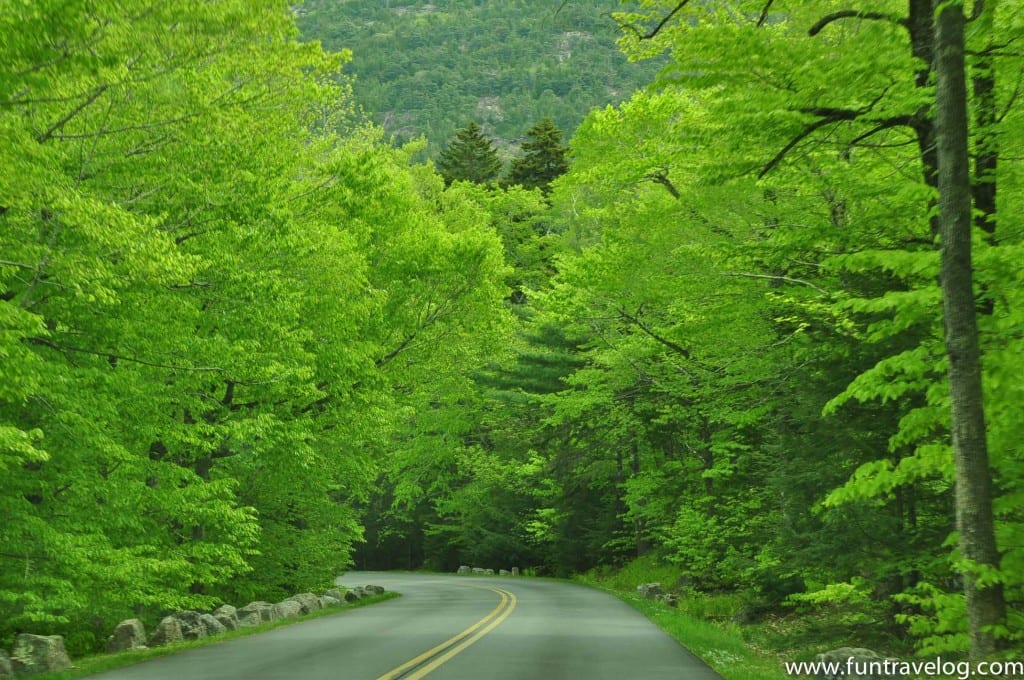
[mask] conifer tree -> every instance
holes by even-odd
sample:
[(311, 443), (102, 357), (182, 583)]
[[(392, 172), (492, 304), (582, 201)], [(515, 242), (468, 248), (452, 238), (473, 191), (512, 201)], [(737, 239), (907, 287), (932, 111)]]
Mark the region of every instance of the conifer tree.
[(491, 182), (497, 178), (501, 168), (501, 162), (491, 141), (485, 137), (476, 122), (470, 122), (467, 127), (459, 131), (442, 152), (437, 162), (438, 170), (448, 185), (457, 180), (469, 181), (480, 184)]
[(525, 188), (540, 188), (545, 196), (549, 193), (551, 181), (568, 171), (567, 147), (562, 144), (563, 133), (554, 123), (550, 117), (545, 117), (527, 132), (528, 140), (521, 145), (525, 154), (512, 162), (508, 180), (509, 185), (519, 185)]

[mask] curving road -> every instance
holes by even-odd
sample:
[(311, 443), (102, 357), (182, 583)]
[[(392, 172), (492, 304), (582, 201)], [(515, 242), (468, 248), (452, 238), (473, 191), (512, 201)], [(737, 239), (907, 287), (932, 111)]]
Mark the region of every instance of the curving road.
[(575, 584), (525, 578), (477, 577), (361, 572), (349, 572), (337, 581), (350, 586), (374, 583), (403, 594), (400, 598), (275, 630), (183, 652), (89, 677), (99, 680), (415, 680), (425, 677), (441, 680), (722, 680), (719, 676), (635, 610), (611, 595)]

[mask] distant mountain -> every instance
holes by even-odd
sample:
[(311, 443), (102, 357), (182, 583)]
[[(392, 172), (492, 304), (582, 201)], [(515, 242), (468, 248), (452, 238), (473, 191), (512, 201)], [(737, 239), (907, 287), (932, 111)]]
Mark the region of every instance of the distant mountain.
[(625, 9), (618, 0), (337, 0), (307, 0), (297, 9), (300, 28), (307, 39), (318, 39), (329, 49), (350, 48), (355, 56), (348, 70), (356, 76), (355, 91), (357, 101), (398, 143), (425, 134), (433, 157), (457, 131), (473, 119), (494, 139), (501, 155), (507, 158), (530, 126), (549, 115), (568, 136), (591, 108), (620, 102), (655, 76), (658, 63), (630, 63), (614, 44), (619, 32), (610, 12)]

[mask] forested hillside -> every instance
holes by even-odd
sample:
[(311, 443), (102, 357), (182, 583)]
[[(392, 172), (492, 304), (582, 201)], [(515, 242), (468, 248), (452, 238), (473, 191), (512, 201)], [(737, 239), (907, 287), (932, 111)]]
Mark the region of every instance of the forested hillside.
[[(1024, 212), (1022, 2), (876, 0), (855, 9), (832, 0), (719, 3), (651, 0), (609, 16), (597, 3), (399, 3), (311, 3), (298, 18), (287, 1), (92, 1), (6, 4), (0, 16), (0, 508), (0, 648), (21, 631), (65, 634), (73, 654), (97, 650), (115, 621), (323, 587), (347, 566), (453, 570), (461, 564), (560, 575), (667, 566), (683, 598), (724, 604), (707, 616), (797, 630), (803, 650), (872, 644), (892, 653), (979, 659), (1024, 655)], [(590, 110), (563, 150), (555, 125), (572, 130), (576, 108), (615, 95), (620, 56), (587, 56), (606, 71), (585, 72), (575, 46), (592, 45), (609, 21), (625, 55), (668, 64), (616, 105)], [(538, 81), (511, 82), (498, 119), (476, 87), (520, 73), (503, 67), (522, 48)], [(499, 181), (490, 142), (471, 121), (506, 140), (530, 134)], [(353, 88), (348, 57), (306, 40), (317, 12), (324, 39), (369, 60)], [(448, 145), (439, 167), (420, 161), (427, 143), (394, 144), (389, 133), (444, 144), (459, 129), (462, 145)], [(526, 40), (542, 25), (568, 41), (571, 58)], [(365, 46), (397, 38), (410, 46), (397, 61)], [(446, 66), (444, 44), (479, 56)], [(407, 77), (395, 92), (415, 98), (392, 110), (386, 90)], [(463, 31), (444, 43), (427, 38), (443, 27)], [(383, 127), (362, 120), (359, 107), (382, 117)]]
[(591, 108), (618, 103), (655, 76), (657, 62), (630, 63), (615, 43), (619, 33), (610, 13), (620, 8), (618, 0), (567, 2), (559, 0), (391, 0), (307, 0), (297, 10), (304, 37), (320, 40), (329, 50), (351, 49), (354, 57), (345, 71), (355, 75), (353, 86), (358, 104), (399, 143), (424, 135), (434, 156), (459, 128), (474, 120), (497, 140), (500, 154), (506, 159), (531, 125), (547, 115), (563, 130), (572, 131)]

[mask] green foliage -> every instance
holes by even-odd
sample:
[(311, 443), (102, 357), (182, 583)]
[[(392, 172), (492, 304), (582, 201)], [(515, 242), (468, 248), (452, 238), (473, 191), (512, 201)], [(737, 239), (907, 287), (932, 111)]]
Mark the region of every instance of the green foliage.
[(478, 125), (473, 121), (465, 128), (461, 129), (442, 151), (437, 162), (437, 168), (447, 184), (457, 181), (465, 181), (481, 184), (493, 183), (500, 173), (501, 163), (492, 144), (482, 133)]
[(516, 185), (529, 189), (539, 188), (546, 196), (550, 191), (550, 185), (553, 180), (562, 175), (569, 169), (566, 157), (568, 149), (562, 143), (562, 132), (554, 124), (550, 118), (544, 118), (527, 131), (528, 140), (521, 145), (522, 156), (513, 160), (508, 175), (507, 184)]
[(617, 0), (560, 3), (547, 0), (518, 0), (503, 2), (431, 2), (419, 0), (386, 3), (378, 0), (307, 0), (296, 9), (303, 34), (334, 50), (351, 49), (354, 58), (346, 70), (355, 75), (354, 90), (357, 103), (400, 144), (425, 134), (429, 155), (434, 159), (466, 118), (476, 119), (497, 144), (503, 162), (513, 157), (524, 130), (547, 115), (560, 129), (572, 132), (590, 109), (619, 101), (654, 77), (659, 64), (630, 62), (615, 46), (617, 29), (609, 14), (623, 5)]
[(347, 58), (299, 41), (288, 3), (236, 0), (207, 7), (176, 1), (153, 8), (138, 2), (18, 5), (0, 19), (0, 56), (8, 67), (0, 76), (0, 159), (9, 170), (0, 179), (0, 468), (0, 641), (20, 630), (66, 634), (75, 655), (102, 643), (115, 621), (135, 614), (150, 622), (168, 609), (207, 608), (220, 601), (273, 598), (330, 584), (362, 536), (358, 505), (367, 498), (401, 413), (420, 404), (422, 386), (487, 352), (504, 327), (505, 270), (499, 237), (459, 198), (441, 206), (442, 181), (426, 167), (409, 167), (412, 150), (383, 147), (379, 131), (351, 124), (348, 83), (339, 71)]

